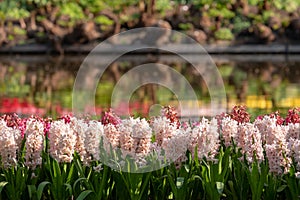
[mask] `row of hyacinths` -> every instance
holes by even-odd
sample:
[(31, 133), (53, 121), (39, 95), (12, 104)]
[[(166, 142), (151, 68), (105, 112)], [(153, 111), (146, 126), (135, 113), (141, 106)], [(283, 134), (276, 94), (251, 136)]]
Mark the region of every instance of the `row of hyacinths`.
[(249, 115), (244, 106), (235, 106), (230, 113), (225, 113), (209, 120), (204, 118), (196, 122), (180, 122), (174, 109), (170, 107), (162, 108), (162, 115), (148, 120), (141, 118), (133, 118), (121, 119), (111, 111), (105, 113), (101, 120), (93, 120), (78, 118), (67, 115), (55, 120), (32, 117), (23, 120), (16, 115), (3, 115), (0, 119), (0, 151), (2, 167), (6, 168), (16, 166), (22, 154), (26, 167), (34, 169), (42, 164), (42, 152), (44, 151), (61, 163), (67, 163), (72, 162), (75, 151), (85, 165), (89, 165), (94, 161), (101, 161), (101, 155), (113, 155), (112, 151), (119, 152), (122, 161), (118, 160), (120, 165), (129, 156), (140, 167), (149, 163), (148, 157), (155, 154), (157, 158), (168, 163), (173, 162), (179, 167), (187, 158), (186, 151), (190, 152), (192, 156), (198, 156), (199, 160), (204, 159), (214, 161), (221, 147), (233, 147), (245, 155), (240, 158), (247, 163), (268, 161), (270, 172), (279, 175), (287, 173), (292, 165), (297, 169), (296, 175), (300, 174), (300, 119), (299, 115), (300, 109), (291, 109), (285, 118), (281, 117), (278, 112), (258, 117), (251, 124)]

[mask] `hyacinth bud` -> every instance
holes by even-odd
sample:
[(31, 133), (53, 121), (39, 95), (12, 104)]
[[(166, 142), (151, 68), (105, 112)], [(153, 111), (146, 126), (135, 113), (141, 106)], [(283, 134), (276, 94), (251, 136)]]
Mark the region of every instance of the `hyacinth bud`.
[(250, 122), (250, 115), (246, 110), (246, 106), (240, 105), (238, 106), (234, 106), (230, 114), (229, 115), (232, 119), (236, 120), (239, 124), (244, 123)]
[(23, 138), (25, 133), (26, 127), (26, 120), (28, 119), (23, 119), (18, 117), (18, 115), (14, 113), (15, 114), (6, 114), (0, 117), (0, 119), (3, 119), (6, 123), (8, 127), (16, 128), (20, 130), (21, 137)]
[(275, 111), (277, 112), (272, 113), (268, 116), (270, 116), (270, 118), (275, 118), (276, 120), (276, 124), (278, 125), (282, 125), (284, 122), (284, 120), (280, 115), (279, 111)]
[(180, 122), (178, 118), (177, 113), (174, 107), (169, 106), (165, 106), (161, 111), (162, 116), (164, 116), (171, 121), (169, 122), (173, 124), (179, 128), (180, 126)]
[(62, 120), (64, 120), (65, 124), (69, 124), (71, 121), (72, 115), (70, 114), (66, 114), (68, 115), (64, 115), (57, 119)]
[(300, 123), (300, 115), (299, 117), (300, 108), (294, 108), (289, 110), (287, 115), (285, 121), (286, 124), (293, 123), (293, 124)]
[(104, 126), (108, 124), (111, 124), (115, 126), (121, 123), (121, 119), (114, 113), (112, 109), (109, 109), (109, 111), (104, 113), (104, 114), (101, 119), (101, 122)]

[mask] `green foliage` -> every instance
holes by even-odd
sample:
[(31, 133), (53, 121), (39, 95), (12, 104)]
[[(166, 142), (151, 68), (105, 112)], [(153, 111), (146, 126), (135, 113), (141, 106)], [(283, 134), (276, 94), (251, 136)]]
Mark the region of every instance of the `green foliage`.
[(248, 0), (249, 5), (253, 5), (253, 6), (257, 5), (261, 2), (263, 1), (261, 0)]
[(249, 28), (251, 25), (250, 21), (239, 16), (235, 16), (237, 17), (234, 17), (233, 22), (234, 28), (233, 26), (233, 31), (234, 33), (238, 33)]
[[(22, 79), (23, 73), (22, 71), (16, 72), (15, 72), (13, 67), (9, 67), (8, 69), (11, 74), (12, 75), (6, 76), (5, 76), (4, 80), (0, 80), (0, 93), (13, 96), (17, 96), (21, 97), (24, 96), (29, 93), (30, 89), (30, 86), (27, 84), (21, 84), (20, 81)], [(13, 39), (14, 36), (10, 35), (10, 36)]]
[(101, 24), (102, 25), (106, 25), (110, 26), (114, 24), (114, 21), (105, 16), (101, 15), (99, 16), (98, 16), (94, 19), (95, 23)]
[(234, 39), (234, 35), (232, 33), (230, 29), (226, 28), (222, 28), (218, 30), (217, 30), (214, 35), (216, 39), (221, 40), (232, 40)]
[(194, 24), (188, 23), (179, 23), (179, 25), (178, 25), (181, 30), (186, 30), (184, 31), (191, 30), (192, 30), (194, 26), (192, 25)]
[(71, 2), (63, 4), (58, 14), (60, 16), (65, 15), (69, 17), (70, 19), (66, 21), (59, 21), (59, 24), (65, 26), (70, 26), (74, 25), (80, 20), (84, 19), (85, 17), (84, 13), (81, 7), (77, 4), (73, 2)]
[(221, 17), (225, 19), (230, 19), (234, 17), (235, 15), (235, 13), (224, 7), (223, 7), (220, 9), (213, 8), (209, 10), (209, 16), (214, 17)]
[(107, 8), (107, 4), (106, 6), (105, 1), (93, 0), (79, 0), (79, 3), (83, 9), (88, 9), (90, 12), (95, 13), (102, 11), (103, 9)]
[(268, 22), (266, 21), (268, 21), (270, 17), (275, 16), (275, 13), (272, 11), (264, 11), (262, 15), (263, 22), (266, 23)]
[(284, 10), (288, 12), (293, 12), (297, 10), (297, 9), (300, 5), (300, 1), (298, 0), (275, 0), (271, 2), (274, 4), (275, 8), (279, 9), (280, 10)]
[(12, 19), (16, 19), (16, 20), (24, 18), (31, 16), (30, 15), (29, 11), (25, 10), (24, 8), (20, 8), (14, 7), (15, 8), (8, 9), (6, 15), (7, 18)]
[(162, 14), (163, 14), (168, 10), (172, 10), (173, 8), (171, 5), (169, 0), (157, 0), (156, 3), (155, 7), (157, 11), (161, 13)]

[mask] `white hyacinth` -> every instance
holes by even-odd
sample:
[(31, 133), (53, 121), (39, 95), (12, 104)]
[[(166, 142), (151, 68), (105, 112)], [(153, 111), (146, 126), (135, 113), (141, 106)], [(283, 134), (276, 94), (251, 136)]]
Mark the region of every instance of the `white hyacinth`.
[(38, 166), (42, 164), (42, 159), (41, 154), (43, 150), (44, 146), (44, 127), (43, 122), (40, 121), (32, 118), (30, 118), (26, 123), (26, 132), (25, 130), (26, 141), (25, 145), (26, 149), (25, 159), (26, 161), (25, 165), (29, 167), (35, 169), (37, 165)]

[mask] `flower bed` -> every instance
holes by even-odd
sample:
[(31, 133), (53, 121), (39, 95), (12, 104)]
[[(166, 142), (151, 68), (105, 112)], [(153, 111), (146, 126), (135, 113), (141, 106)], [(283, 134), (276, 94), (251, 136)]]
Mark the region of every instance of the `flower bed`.
[(255, 122), (250, 122), (250, 117), (244, 106), (235, 106), (230, 113), (222, 114), (211, 119), (202, 118), (199, 122), (180, 122), (173, 108), (169, 107), (162, 108), (162, 115), (149, 119), (133, 118), (121, 119), (111, 111), (105, 113), (100, 121), (84, 118), (78, 118), (67, 115), (56, 120), (33, 117), (22, 119), (15, 115), (4, 115), (0, 117), (0, 145), (1, 165), (0, 190), (2, 199), (204, 199), (298, 199), (300, 194), (300, 126), (299, 109), (291, 109), (285, 118), (281, 117), (278, 112), (256, 118)]

